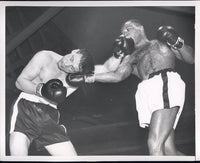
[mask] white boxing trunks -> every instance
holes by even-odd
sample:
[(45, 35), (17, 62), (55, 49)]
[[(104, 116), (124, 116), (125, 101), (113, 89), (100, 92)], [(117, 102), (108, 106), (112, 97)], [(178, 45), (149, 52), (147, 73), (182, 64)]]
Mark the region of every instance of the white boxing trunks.
[(139, 83), (135, 97), (136, 99), (136, 107), (138, 114), (138, 116), (140, 127), (144, 128), (149, 126), (151, 118), (153, 112), (160, 109), (169, 109), (173, 107), (178, 106), (179, 108), (173, 128), (175, 129), (183, 109), (185, 98), (185, 84), (178, 73), (175, 72), (171, 69), (166, 69), (150, 74), (149, 79), (145, 80), (144, 80), (140, 83)]

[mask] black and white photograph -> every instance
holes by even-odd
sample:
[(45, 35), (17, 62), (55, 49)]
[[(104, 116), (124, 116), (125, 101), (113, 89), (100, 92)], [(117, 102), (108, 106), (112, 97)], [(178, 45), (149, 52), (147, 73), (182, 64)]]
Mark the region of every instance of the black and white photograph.
[(1, 136), (1, 160), (10, 160), (14, 161), (27, 160), (56, 160), (102, 161), (117, 160), (122, 161), (149, 160), (187, 160), (192, 161), (196, 160), (198, 153), (197, 133), (199, 132), (197, 122), (198, 116), (196, 99), (197, 91), (196, 46), (197, 26), (196, 15), (197, 5), (193, 3), (175, 2), (167, 3), (145, 2), (141, 3), (131, 2), (78, 2), (21, 2), (0, 3), (3, 10), (4, 16), (0, 15), (5, 29), (1, 35), (1, 59), (3, 63), (0, 76), (4, 77), (1, 102)]

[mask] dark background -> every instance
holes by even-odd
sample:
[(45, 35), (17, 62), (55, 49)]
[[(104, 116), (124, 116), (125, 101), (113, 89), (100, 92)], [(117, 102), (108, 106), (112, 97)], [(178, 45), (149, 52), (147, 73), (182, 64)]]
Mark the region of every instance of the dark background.
[[(195, 11), (194, 7), (124, 7), (120, 6), (116, 7), (63, 7), (58, 8), (40, 7), (15, 7), (6, 7), (6, 110), (6, 132), (8, 137), (10, 108), (13, 102), (20, 93), (15, 87), (14, 82), (21, 71), (35, 53), (41, 50), (52, 50), (62, 55), (67, 53), (76, 48), (85, 48), (89, 50), (93, 56), (96, 64), (103, 64), (112, 54), (112, 46), (116, 37), (120, 35), (120, 30), (122, 23), (131, 18), (136, 18), (140, 20), (144, 26), (148, 39), (155, 39), (155, 33), (159, 26), (164, 25), (170, 25), (174, 27), (185, 41), (185, 42), (194, 48), (194, 35)], [(121, 83), (113, 84), (107, 84), (97, 83), (84, 85), (67, 98), (59, 107), (61, 114), (61, 123), (66, 125), (71, 139), (79, 155), (148, 155), (147, 146), (146, 147), (147, 130), (140, 128), (138, 123), (134, 95), (139, 81), (135, 76), (131, 76)], [(176, 142), (177, 146), (180, 150), (188, 155), (194, 155), (195, 151), (195, 141), (194, 90), (194, 65), (189, 65), (177, 60), (176, 69), (181, 75), (186, 84), (186, 97), (184, 109), (176, 130)], [(47, 155), (46, 151), (36, 152), (33, 145), (30, 149), (30, 155)], [(7, 147), (7, 155), (9, 151)]]

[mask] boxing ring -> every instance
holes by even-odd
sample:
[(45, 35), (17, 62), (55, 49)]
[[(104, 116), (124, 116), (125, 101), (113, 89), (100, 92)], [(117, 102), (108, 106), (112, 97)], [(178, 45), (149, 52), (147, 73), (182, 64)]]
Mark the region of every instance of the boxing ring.
[[(74, 93), (63, 103), (60, 105), (61, 111), (61, 122), (67, 126), (72, 142), (80, 155), (148, 155), (147, 144), (146, 146), (147, 130), (140, 129), (137, 120), (137, 113), (135, 109), (134, 94), (136, 90), (136, 86), (139, 80), (132, 76), (120, 84), (104, 84), (98, 83), (85, 86)], [(154, 39), (154, 32), (160, 24), (174, 24), (189, 41), (190, 44), (194, 45), (194, 33), (193, 29), (194, 17), (194, 8), (190, 7), (186, 8), (176, 7), (154, 7), (146, 9), (145, 7), (135, 7), (134, 11), (129, 8), (123, 7), (115, 8), (109, 7), (105, 8), (97, 7), (96, 8), (90, 7), (52, 7), (44, 9), (46, 10), (26, 27), (20, 29), (14, 36), (11, 34), (7, 37), (6, 50), (7, 60), (9, 61), (8, 55), (12, 58), (17, 48), (18, 48), (29, 39), (42, 28), (45, 27), (40, 33), (44, 31), (58, 32), (59, 37), (61, 41), (52, 45), (56, 48), (62, 41), (62, 45), (70, 43), (75, 47), (85, 47), (91, 50), (97, 63), (102, 63), (109, 57), (113, 40), (118, 35), (121, 23), (125, 20), (133, 15), (143, 20), (149, 37)], [(177, 146), (181, 149), (188, 155), (194, 155), (195, 151), (195, 124), (194, 120), (195, 115), (194, 108), (194, 66), (183, 67), (182, 63), (178, 63), (179, 66), (178, 71), (183, 74), (183, 78), (188, 86), (184, 110), (179, 122), (176, 133)], [(12, 102), (19, 92), (10, 90), (9, 87), (15, 89), (13, 86), (15, 78), (11, 79), (12, 84), (7, 86), (7, 107), (9, 108)], [(30, 155), (49, 155), (44, 151), (38, 154), (35, 150), (33, 145), (30, 150)], [(7, 68), (7, 73), (16, 73), (14, 68)], [(7, 10), (8, 18), (12, 15), (11, 9)], [(53, 22), (54, 26), (48, 26), (48, 22)], [(186, 28), (193, 31), (189, 35)], [(72, 48), (66, 45), (65, 50)], [(13, 64), (8, 62), (8, 67)], [(157, 17), (150, 20), (149, 17)], [(188, 20), (188, 24), (183, 22)], [(7, 153), (9, 156), (9, 151), (7, 148)], [(34, 14), (34, 6), (32, 10)], [(184, 29), (181, 28), (185, 25)]]

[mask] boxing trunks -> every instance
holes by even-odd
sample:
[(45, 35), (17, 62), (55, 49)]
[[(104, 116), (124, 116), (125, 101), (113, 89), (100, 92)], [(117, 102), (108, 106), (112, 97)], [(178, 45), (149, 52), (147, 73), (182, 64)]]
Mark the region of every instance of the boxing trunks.
[(178, 106), (179, 110), (176, 116), (176, 120), (175, 120), (173, 128), (175, 129), (181, 114), (183, 107), (185, 99), (185, 84), (178, 73), (175, 72), (171, 69), (166, 69), (153, 73), (149, 75), (149, 79), (145, 80), (144, 80), (140, 83), (139, 83), (135, 97), (136, 101), (136, 107), (138, 114), (138, 118), (140, 126), (140, 127), (144, 128), (149, 126), (151, 118), (153, 112), (160, 109), (169, 109), (173, 107)]
[(60, 115), (58, 110), (57, 110), (55, 105), (47, 104), (49, 103), (42, 98), (35, 95), (28, 94), (23, 92), (20, 95), (16, 101), (12, 109), (13, 109), (11, 117), (10, 133), (15, 132), (20, 132), (24, 134), (29, 138), (30, 142), (34, 141), (36, 145), (37, 150), (41, 149), (45, 146), (49, 145), (66, 141), (70, 140), (69, 139), (64, 126), (59, 124), (59, 119)]

